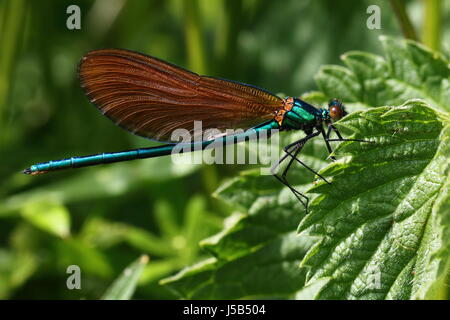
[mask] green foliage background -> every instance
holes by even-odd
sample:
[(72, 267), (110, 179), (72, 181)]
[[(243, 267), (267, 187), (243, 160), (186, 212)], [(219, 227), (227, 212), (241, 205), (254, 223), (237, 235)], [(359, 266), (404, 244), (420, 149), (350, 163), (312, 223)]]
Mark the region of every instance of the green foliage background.
[[(266, 297), (314, 297), (292, 280), (315, 278), (298, 266), (314, 241), (307, 237), (299, 238), (295, 230), (302, 217), (301, 211), (282, 191), (278, 200), (258, 197), (275, 191), (270, 177), (253, 178), (245, 166), (173, 166), (168, 157), (30, 177), (20, 174), (21, 170), (33, 163), (72, 156), (155, 145), (155, 143), (128, 134), (100, 115), (85, 98), (76, 80), (76, 67), (81, 56), (89, 50), (110, 47), (126, 48), (150, 54), (200, 73), (228, 78), (256, 85), (277, 93), (298, 96), (310, 90), (320, 89), (322, 93), (312, 94), (308, 98), (321, 102), (337, 94), (355, 110), (370, 106), (401, 105), (408, 98), (425, 98), (420, 93), (402, 90), (375, 95), (380, 91), (378, 85), (394, 78), (401, 79), (401, 72), (387, 75), (375, 68), (369, 75), (356, 72), (358, 65), (367, 65), (371, 56), (346, 54), (344, 61), (355, 74), (348, 78), (348, 70), (341, 67), (323, 65), (340, 64), (340, 56), (349, 51), (358, 50), (388, 56), (379, 40), (379, 35), (402, 36), (401, 29), (387, 1), (332, 0), (314, 1), (224, 1), (132, 1), (112, 0), (78, 1), (82, 14), (82, 30), (68, 30), (66, 8), (72, 1), (3, 0), (0, 4), (0, 226), (0, 298), (43, 298), (66, 299), (129, 298), (133, 288), (120, 289), (126, 281), (118, 277), (129, 264), (140, 276), (133, 298), (162, 299), (185, 297), (217, 298)], [(448, 62), (450, 37), (450, 3), (442, 0), (442, 24), (434, 27), (424, 21), (424, 1), (406, 1), (406, 8), (421, 39), (441, 52)], [(82, 290), (67, 290), (66, 285), (66, 267), (73, 264), (80, 265), (82, 272)], [(308, 289), (330, 298), (337, 298), (328, 279), (330, 268), (324, 268), (323, 276)], [(368, 30), (366, 7), (375, 3), (381, 7), (382, 30)], [(328, 164), (320, 146), (313, 145), (306, 154), (318, 169)], [(288, 270), (284, 283), (266, 276)], [(310, 185), (312, 178), (299, 171), (299, 183)], [(135, 262), (142, 253), (151, 257), (148, 263)], [(254, 244), (265, 243), (265, 251), (253, 252)], [(270, 232), (258, 225), (259, 220), (274, 227)], [(212, 278), (214, 289), (199, 292), (198, 287), (205, 289)], [(437, 99), (431, 106), (445, 111)], [(370, 78), (374, 80), (361, 85), (357, 80)], [(255, 237), (244, 239), (239, 230)], [(269, 267), (246, 269), (253, 264)], [(242, 279), (238, 286), (229, 279)], [(434, 88), (432, 81), (421, 87)], [(287, 233), (286, 237), (276, 238), (277, 233)], [(240, 213), (249, 211), (250, 215), (243, 217)], [(245, 277), (236, 270), (248, 272)], [(245, 197), (237, 196), (249, 190)], [(211, 197), (214, 192), (221, 200)]]

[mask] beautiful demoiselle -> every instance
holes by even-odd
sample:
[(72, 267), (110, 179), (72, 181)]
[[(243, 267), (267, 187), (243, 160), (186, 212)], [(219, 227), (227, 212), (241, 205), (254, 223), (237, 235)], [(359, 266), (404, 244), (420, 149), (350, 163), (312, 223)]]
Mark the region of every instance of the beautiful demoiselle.
[[(330, 101), (327, 109), (317, 108), (297, 98), (289, 97), (282, 99), (271, 93), (253, 86), (237, 82), (199, 75), (153, 57), (126, 50), (111, 49), (92, 51), (83, 57), (79, 66), (79, 77), (81, 85), (89, 99), (102, 113), (118, 125), (137, 135), (167, 143), (161, 146), (78, 157), (36, 164), (24, 170), (24, 173), (34, 175), (56, 170), (168, 155), (172, 153), (176, 145), (171, 134), (177, 129), (184, 129), (189, 133), (194, 133), (194, 121), (202, 121), (203, 130), (216, 129), (222, 133), (207, 137), (203, 136), (201, 141), (191, 143), (191, 150), (204, 149), (213, 142), (230, 141), (225, 130), (239, 128), (250, 129), (231, 137), (234, 143), (264, 130), (301, 130), (305, 132), (305, 137), (284, 147), (285, 154), (272, 166), (272, 174), (293, 192), (300, 202), (307, 208), (308, 198), (297, 190), (288, 182), (287, 174), (293, 162), (297, 162), (327, 182), (323, 177), (298, 159), (298, 154), (307, 141), (321, 134), (330, 154), (332, 150), (329, 141), (364, 141), (355, 139), (344, 139), (332, 122), (340, 119), (346, 115), (344, 106), (337, 100)], [(286, 159), (290, 159), (280, 176), (277, 172), (278, 166)], [(336, 133), (337, 139), (329, 138), (332, 132)]]

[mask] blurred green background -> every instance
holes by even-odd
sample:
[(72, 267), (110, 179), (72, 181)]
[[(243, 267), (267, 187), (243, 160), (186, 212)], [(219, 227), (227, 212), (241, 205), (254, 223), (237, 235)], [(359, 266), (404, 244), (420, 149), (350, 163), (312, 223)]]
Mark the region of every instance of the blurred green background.
[[(206, 253), (199, 250), (198, 241), (221, 230), (224, 219), (231, 211), (210, 195), (222, 183), (245, 166), (172, 165), (169, 158), (145, 160), (55, 173), (33, 177), (22, 175), (19, 171), (34, 163), (73, 156), (156, 145), (152, 142), (125, 132), (105, 118), (91, 105), (79, 87), (76, 72), (79, 59), (90, 50), (111, 47), (126, 48), (156, 56), (199, 73), (228, 78), (256, 85), (273, 92), (296, 96), (315, 88), (314, 75), (322, 64), (339, 63), (339, 55), (350, 50), (362, 50), (377, 53), (382, 51), (377, 37), (382, 34), (401, 37), (414, 35), (403, 30), (388, 0), (303, 0), (271, 1), (267, 0), (137, 1), (114, 0), (76, 1), (81, 10), (81, 30), (68, 30), (66, 9), (73, 1), (0, 0), (0, 299), (81, 299), (97, 299), (128, 264), (144, 253), (150, 255), (150, 262), (145, 268), (134, 298), (163, 299), (176, 297), (157, 281), (199, 260)], [(448, 54), (450, 39), (450, 1), (442, 0), (417, 1), (404, 2), (417, 37), (433, 48)], [(82, 272), (82, 290), (68, 290), (66, 268), (72, 264), (80, 265)], [(381, 30), (369, 30), (366, 25), (368, 6), (374, 4), (381, 8)]]

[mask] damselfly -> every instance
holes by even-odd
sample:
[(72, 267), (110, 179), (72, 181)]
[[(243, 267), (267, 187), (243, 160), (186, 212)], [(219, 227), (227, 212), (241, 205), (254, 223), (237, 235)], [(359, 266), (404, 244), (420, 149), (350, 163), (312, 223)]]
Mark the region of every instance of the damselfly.
[[(25, 174), (35, 175), (57, 170), (169, 155), (175, 147), (177, 141), (172, 141), (172, 133), (177, 129), (186, 129), (188, 133), (194, 131), (194, 121), (202, 121), (203, 130), (213, 129), (224, 130), (231, 128), (250, 129), (234, 136), (236, 142), (263, 130), (303, 130), (307, 136), (284, 147), (285, 154), (272, 166), (271, 172), (280, 182), (290, 189), (306, 209), (308, 205), (308, 197), (296, 190), (288, 181), (287, 174), (293, 163), (297, 162), (328, 183), (326, 179), (299, 159), (298, 155), (307, 141), (321, 134), (326, 145), (328, 152), (332, 152), (330, 141), (364, 141), (356, 139), (344, 139), (332, 123), (347, 115), (344, 106), (336, 99), (330, 101), (327, 108), (317, 108), (300, 99), (289, 97), (283, 99), (265, 90), (246, 84), (212, 77), (202, 76), (156, 58), (127, 50), (115, 49), (91, 51), (82, 58), (79, 67), (79, 77), (81, 85), (89, 99), (101, 112), (119, 126), (137, 135), (163, 142), (161, 146), (78, 157), (36, 164), (24, 170)], [(192, 150), (205, 148), (213, 142), (230, 141), (229, 136), (223, 134), (192, 143)], [(278, 168), (287, 158), (289, 162), (279, 175)], [(333, 131), (338, 138), (330, 138)]]

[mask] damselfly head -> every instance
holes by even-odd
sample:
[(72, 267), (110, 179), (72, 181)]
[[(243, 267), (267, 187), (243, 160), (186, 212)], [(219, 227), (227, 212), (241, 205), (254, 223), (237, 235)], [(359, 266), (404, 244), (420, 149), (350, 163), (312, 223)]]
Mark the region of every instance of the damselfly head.
[(330, 101), (328, 105), (328, 109), (330, 118), (334, 121), (337, 121), (344, 117), (347, 113), (344, 106), (339, 100), (335, 99), (334, 99)]

